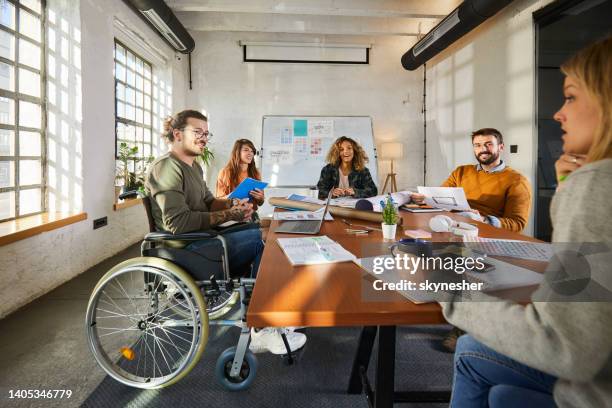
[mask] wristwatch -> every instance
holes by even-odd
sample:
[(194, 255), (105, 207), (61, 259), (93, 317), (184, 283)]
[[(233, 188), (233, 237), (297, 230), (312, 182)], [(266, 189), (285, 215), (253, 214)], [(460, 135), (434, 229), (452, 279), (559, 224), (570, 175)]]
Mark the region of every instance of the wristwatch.
[(240, 202), (240, 200), (236, 198), (232, 198), (231, 201), (231, 207), (237, 206)]

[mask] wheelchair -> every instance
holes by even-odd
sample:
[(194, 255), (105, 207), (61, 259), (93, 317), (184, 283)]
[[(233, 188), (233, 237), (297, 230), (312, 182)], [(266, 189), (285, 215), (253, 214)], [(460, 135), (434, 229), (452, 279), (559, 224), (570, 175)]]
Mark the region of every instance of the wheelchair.
[[(141, 257), (126, 260), (109, 270), (97, 283), (89, 300), (86, 315), (86, 333), (90, 349), (98, 364), (109, 376), (128, 386), (145, 389), (155, 389), (172, 385), (189, 373), (201, 357), (207, 344), (210, 325), (235, 326), (241, 329), (237, 346), (226, 349), (218, 358), (215, 368), (215, 376), (218, 382), (228, 390), (239, 391), (248, 388), (254, 380), (258, 365), (256, 357), (248, 349), (250, 330), (246, 324), (246, 311), (255, 280), (246, 277), (230, 277), (226, 244), (222, 234), (256, 226), (243, 224), (220, 231), (174, 234), (156, 231), (149, 197), (144, 197), (143, 202), (149, 222), (149, 231), (141, 245)], [(179, 246), (201, 239), (217, 240), (218, 245), (211, 246), (210, 251), (202, 254), (189, 251)], [(240, 310), (238, 318), (234, 320), (220, 320), (238, 301)], [(291, 364), (291, 353), (286, 337), (282, 334)]]

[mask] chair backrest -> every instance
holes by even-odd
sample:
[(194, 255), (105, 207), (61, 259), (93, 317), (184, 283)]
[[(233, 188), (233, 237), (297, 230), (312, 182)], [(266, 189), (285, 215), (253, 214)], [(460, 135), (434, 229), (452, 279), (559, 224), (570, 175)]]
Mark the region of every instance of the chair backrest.
[(156, 232), (157, 230), (154, 219), (152, 214), (152, 210), (151, 197), (145, 195), (142, 199), (143, 204), (146, 212), (149, 225), (149, 231), (152, 232)]

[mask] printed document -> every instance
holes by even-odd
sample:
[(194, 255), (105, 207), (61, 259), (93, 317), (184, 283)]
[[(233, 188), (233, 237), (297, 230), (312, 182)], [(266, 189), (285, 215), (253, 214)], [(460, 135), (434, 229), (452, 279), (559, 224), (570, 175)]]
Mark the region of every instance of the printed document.
[(447, 210), (451, 210), (466, 211), (471, 209), (467, 201), (463, 187), (430, 187), (418, 186), (418, 193), (425, 195), (425, 203), (430, 206), (435, 208), (439, 208)]

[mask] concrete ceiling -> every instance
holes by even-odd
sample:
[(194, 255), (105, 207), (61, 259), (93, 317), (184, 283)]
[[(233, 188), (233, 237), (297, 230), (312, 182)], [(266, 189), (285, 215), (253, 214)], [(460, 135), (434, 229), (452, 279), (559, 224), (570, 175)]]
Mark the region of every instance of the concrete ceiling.
[(292, 33), (322, 35), (387, 35), (418, 36), (426, 33), (444, 17), (460, 4), (462, 0), (279, 0), (165, 0), (187, 29), (193, 31), (231, 31), (277, 33)]

